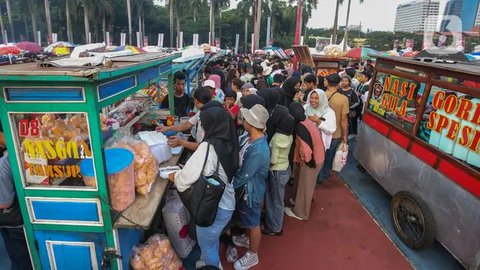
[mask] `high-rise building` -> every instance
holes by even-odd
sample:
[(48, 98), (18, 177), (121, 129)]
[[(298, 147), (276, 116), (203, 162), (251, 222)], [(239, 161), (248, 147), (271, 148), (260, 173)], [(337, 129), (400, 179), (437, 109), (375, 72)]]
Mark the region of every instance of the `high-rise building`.
[[(394, 27), (394, 31), (409, 32), (419, 32), (424, 31), (425, 27), (425, 22), (428, 16), (438, 16), (439, 12), (439, 7), (440, 3), (438, 1), (420, 0), (402, 4), (397, 7), (395, 23)], [(437, 22), (434, 20), (428, 20), (429, 25), (428, 28), (431, 29), (437, 29), (436, 26)]]
[[(462, 25), (462, 31), (471, 31), (475, 25), (479, 24), (479, 8), (480, 0), (451, 0), (446, 3), (444, 14), (446, 16), (450, 15), (453, 16), (457, 16), (461, 19)], [(443, 20), (441, 26), (441, 31), (447, 31), (446, 26), (448, 24), (448, 20)]]
[(478, 8), (476, 20), (475, 26), (480, 26), (480, 3)]

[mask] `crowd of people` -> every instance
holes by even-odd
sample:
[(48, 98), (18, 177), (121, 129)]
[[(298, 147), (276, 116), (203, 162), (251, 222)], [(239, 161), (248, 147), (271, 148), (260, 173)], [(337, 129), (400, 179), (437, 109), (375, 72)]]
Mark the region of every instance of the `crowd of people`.
[[(223, 269), (219, 255), (220, 241), (227, 247), (227, 260), (237, 270), (249, 269), (259, 263), (259, 253), (262, 236), (282, 236), (284, 215), (302, 221), (308, 220), (316, 185), (333, 175), (332, 164), (337, 147), (356, 135), (368, 92), (369, 82), (372, 76), (371, 65), (346, 66), (340, 72), (323, 77), (317, 75), (312, 67), (302, 65), (300, 70), (294, 70), (291, 62), (276, 58), (260, 57), (256, 58), (227, 56), (211, 62), (204, 68), (202, 84), (193, 91), (193, 102), (185, 97), (185, 75), (180, 72), (174, 75), (175, 95), (175, 111), (178, 116), (188, 116), (190, 106), (193, 110), (190, 120), (177, 126), (159, 127), (157, 131), (190, 131), (193, 139), (183, 139), (176, 136), (170, 137), (169, 144), (173, 146), (183, 146), (193, 152), (181, 171), (168, 176), (180, 193), (185, 191), (203, 175), (207, 176), (216, 173), (225, 184), (225, 189), (221, 198), (214, 223), (209, 227), (196, 226), (197, 239), (203, 256), (197, 263), (197, 268)], [(292, 197), (285, 200), (285, 189), (289, 183), (293, 185)], [(249, 250), (238, 259), (236, 246), (244, 247)]]

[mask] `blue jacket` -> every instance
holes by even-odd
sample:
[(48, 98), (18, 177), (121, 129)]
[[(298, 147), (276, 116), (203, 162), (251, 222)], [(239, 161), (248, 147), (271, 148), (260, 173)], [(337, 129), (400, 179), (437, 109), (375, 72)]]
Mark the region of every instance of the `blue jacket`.
[(263, 200), (266, 188), (266, 181), (269, 173), (270, 163), (270, 151), (266, 136), (264, 136), (252, 142), (250, 146), (247, 148), (243, 158), (243, 165), (237, 172), (234, 178), (233, 183), (235, 189), (242, 187), (246, 185), (247, 187), (248, 206), (253, 208), (253, 205), (259, 205)]

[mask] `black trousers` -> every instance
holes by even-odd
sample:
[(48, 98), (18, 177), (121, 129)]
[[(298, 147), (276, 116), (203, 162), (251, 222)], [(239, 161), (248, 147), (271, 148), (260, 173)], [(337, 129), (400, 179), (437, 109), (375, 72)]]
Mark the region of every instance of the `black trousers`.
[(23, 229), (24, 228), (0, 228), (0, 232), (2, 237), (8, 254), (11, 262), (11, 270), (28, 270), (32, 269), (30, 258)]

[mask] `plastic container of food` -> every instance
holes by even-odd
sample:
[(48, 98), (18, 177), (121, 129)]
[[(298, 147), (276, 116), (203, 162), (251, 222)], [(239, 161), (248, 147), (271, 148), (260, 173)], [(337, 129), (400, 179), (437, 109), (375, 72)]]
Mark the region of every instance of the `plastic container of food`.
[[(123, 148), (111, 148), (105, 150), (106, 167), (108, 175), (108, 182), (111, 205), (114, 210), (118, 211), (122, 211), (129, 207), (135, 201), (135, 177), (133, 165), (134, 155), (131, 151)], [(85, 184), (88, 186), (96, 186), (92, 159), (87, 159), (80, 164), (81, 172), (84, 178)]]

